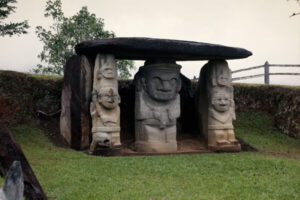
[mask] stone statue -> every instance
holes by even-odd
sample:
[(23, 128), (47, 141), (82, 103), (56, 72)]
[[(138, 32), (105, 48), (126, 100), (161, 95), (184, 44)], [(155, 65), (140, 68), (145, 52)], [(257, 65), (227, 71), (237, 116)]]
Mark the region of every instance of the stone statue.
[(94, 79), (92, 97), (92, 101), (90, 105), (90, 111), (92, 119), (92, 137), (93, 139), (90, 147), (90, 151), (93, 152), (98, 144), (113, 146), (121, 145), (120, 140), (120, 107), (119, 109), (120, 98), (118, 92), (117, 71), (113, 55), (102, 55), (98, 54), (96, 58), (94, 72)]
[(117, 78), (118, 78), (116, 65), (115, 60), (113, 55), (102, 54), (98, 54), (95, 61), (94, 76), (93, 87), (94, 89), (102, 87), (109, 87), (118, 88), (118, 83)]
[(136, 88), (135, 107), (135, 134), (136, 140), (135, 144), (137, 151), (144, 152), (172, 152), (177, 151), (176, 130), (176, 121), (180, 114), (180, 98), (178, 93), (181, 88), (181, 80), (179, 76), (181, 66), (174, 63), (152, 63), (146, 62), (144, 67), (140, 67), (139, 71), (135, 77)]
[(236, 119), (235, 112), (235, 106), (233, 98), (233, 88), (231, 85), (231, 72), (226, 61), (222, 60), (211, 60), (205, 65), (201, 71), (200, 78), (198, 86), (198, 97), (199, 117), (201, 125), (201, 130), (205, 138), (207, 139), (208, 147), (213, 150), (218, 151), (240, 151), (240, 144), (235, 138), (232, 121)]

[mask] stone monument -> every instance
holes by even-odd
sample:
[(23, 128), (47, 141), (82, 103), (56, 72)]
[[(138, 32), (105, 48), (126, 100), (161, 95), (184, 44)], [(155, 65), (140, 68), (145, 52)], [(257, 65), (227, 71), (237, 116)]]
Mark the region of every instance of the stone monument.
[(240, 144), (235, 138), (232, 121), (235, 120), (235, 109), (233, 97), (233, 88), (231, 85), (231, 72), (226, 61), (224, 60), (210, 60), (202, 69), (199, 77), (200, 77), (198, 84), (197, 95), (198, 96), (196, 104), (198, 104), (198, 116), (199, 120), (198, 124), (201, 125), (199, 128), (202, 133), (207, 140), (208, 148), (214, 151), (240, 151)]
[(120, 98), (118, 93), (118, 89), (117, 70), (114, 57), (113, 55), (105, 54), (97, 54), (95, 62), (92, 98), (90, 106), (90, 111), (92, 119), (92, 142), (90, 146), (90, 151), (93, 152), (97, 145), (117, 146), (121, 145), (120, 140), (120, 107), (119, 109)]
[(140, 67), (138, 72), (135, 77), (134, 82), (136, 83), (135, 106), (135, 146), (137, 151), (142, 152), (173, 152), (177, 151), (176, 130), (176, 123), (177, 119), (180, 115), (180, 98), (178, 93), (181, 89), (180, 68), (182, 67), (174, 62), (158, 62), (146, 61), (144, 66)]
[[(144, 152), (177, 152), (177, 144), (176, 137), (177, 127), (176, 122), (180, 115), (180, 100), (179, 91), (181, 87), (180, 66), (175, 63), (179, 61), (210, 60), (202, 71), (197, 94), (197, 103), (200, 128), (210, 148), (216, 150), (239, 149), (240, 147), (234, 136), (232, 121), (235, 117), (234, 111), (233, 92), (230, 82), (230, 72), (225, 60), (245, 58), (252, 55), (250, 51), (240, 48), (200, 42), (138, 37), (130, 38), (112, 38), (84, 41), (76, 45), (75, 49), (77, 55), (70, 58), (67, 62), (63, 87), (62, 98), (61, 133), (73, 149), (84, 149), (89, 141), (90, 135), (92, 135), (91, 151), (102, 145), (106, 147), (106, 152), (113, 152), (120, 143), (120, 131), (124, 141), (128, 141), (125, 136), (130, 135), (130, 141), (135, 139), (134, 143), (137, 151)], [(114, 59), (141, 60), (146, 61), (137, 74), (134, 81), (136, 89), (134, 94), (129, 98), (130, 103), (135, 102), (134, 108), (127, 111), (135, 114), (135, 124), (128, 122), (130, 129), (121, 131), (119, 122), (124, 125), (129, 114), (124, 112), (123, 120), (120, 120), (120, 110), (119, 106), (120, 100), (118, 89), (117, 72)], [(194, 104), (188, 103), (189, 110), (195, 110)], [(121, 105), (129, 109), (128, 103), (124, 101)]]

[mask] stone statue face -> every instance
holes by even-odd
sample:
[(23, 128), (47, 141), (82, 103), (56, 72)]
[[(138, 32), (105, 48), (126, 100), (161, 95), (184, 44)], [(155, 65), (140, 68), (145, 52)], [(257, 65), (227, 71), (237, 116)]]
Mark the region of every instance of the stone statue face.
[(224, 112), (229, 110), (230, 106), (230, 98), (229, 94), (221, 92), (217, 92), (217, 93), (212, 94), (212, 102), (211, 102), (214, 109), (220, 112)]
[(118, 94), (117, 93), (116, 89), (112, 88), (104, 88), (102, 89), (101, 89), (98, 95), (98, 101), (101, 105), (107, 109), (112, 109), (116, 107), (117, 107), (120, 102), (120, 99)]
[(160, 101), (167, 101), (175, 99), (180, 89), (181, 85), (181, 81), (179, 77), (179, 73), (175, 71), (174, 72), (167, 70), (162, 70), (156, 69), (154, 70), (149, 70), (146, 72), (145, 83), (145, 89), (149, 96), (155, 100)]
[(221, 86), (224, 86), (229, 85), (231, 80), (230, 79), (230, 72), (228, 66), (224, 65), (223, 66), (219, 66), (217, 69), (217, 84)]
[(116, 76), (116, 70), (113, 69), (115, 68), (111, 65), (103, 65), (105, 66), (101, 67), (100, 72), (101, 75), (102, 73), (103, 77), (110, 79), (115, 78)]

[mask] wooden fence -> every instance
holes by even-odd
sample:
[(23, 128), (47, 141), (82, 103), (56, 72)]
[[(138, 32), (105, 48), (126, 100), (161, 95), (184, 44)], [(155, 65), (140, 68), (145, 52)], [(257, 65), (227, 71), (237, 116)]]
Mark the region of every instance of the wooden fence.
[(232, 81), (235, 81), (240, 80), (253, 78), (260, 77), (264, 77), (264, 82), (265, 84), (269, 84), (270, 82), (270, 75), (300, 75), (300, 73), (270, 73), (270, 67), (300, 67), (300, 65), (296, 65), (282, 64), (284, 65), (278, 64), (270, 64), (266, 61), (264, 65), (257, 66), (251, 67), (244, 69), (243, 69), (232, 71), (232, 74), (245, 71), (262, 68), (264, 68), (264, 72), (263, 74), (259, 74), (244, 76), (233, 78), (232, 77)]

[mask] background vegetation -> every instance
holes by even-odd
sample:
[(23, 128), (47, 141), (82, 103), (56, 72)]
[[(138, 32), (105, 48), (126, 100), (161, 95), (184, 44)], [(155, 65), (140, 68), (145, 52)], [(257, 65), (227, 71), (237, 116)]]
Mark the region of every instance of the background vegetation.
[(27, 30), (29, 27), (27, 20), (26, 20), (22, 22), (18, 22), (12, 23), (14, 22), (5, 23), (4, 21), (10, 14), (14, 13), (16, 8), (13, 4), (17, 3), (17, 1), (15, 0), (0, 0), (0, 36), (2, 36), (3, 37), (9, 35), (7, 36), (19, 35), (27, 33)]
[[(32, 71), (36, 73), (49, 74), (55, 74), (59, 75), (63, 74), (63, 68), (67, 61), (67, 59), (76, 54), (74, 48), (76, 44), (88, 40), (93, 40), (103, 38), (114, 38), (116, 33), (104, 29), (104, 19), (100, 18), (97, 18), (95, 14), (89, 12), (87, 7), (82, 7), (78, 13), (70, 17), (65, 17), (63, 12), (61, 0), (47, 0), (45, 10), (44, 16), (52, 18), (53, 23), (48, 29), (41, 26), (36, 26), (36, 33), (41, 42), (44, 44), (42, 52), (38, 56), (42, 63), (37, 65)], [(130, 70), (134, 68), (133, 61), (125, 60), (118, 60), (116, 64), (118, 68), (120, 78), (129, 78), (131, 75)]]

